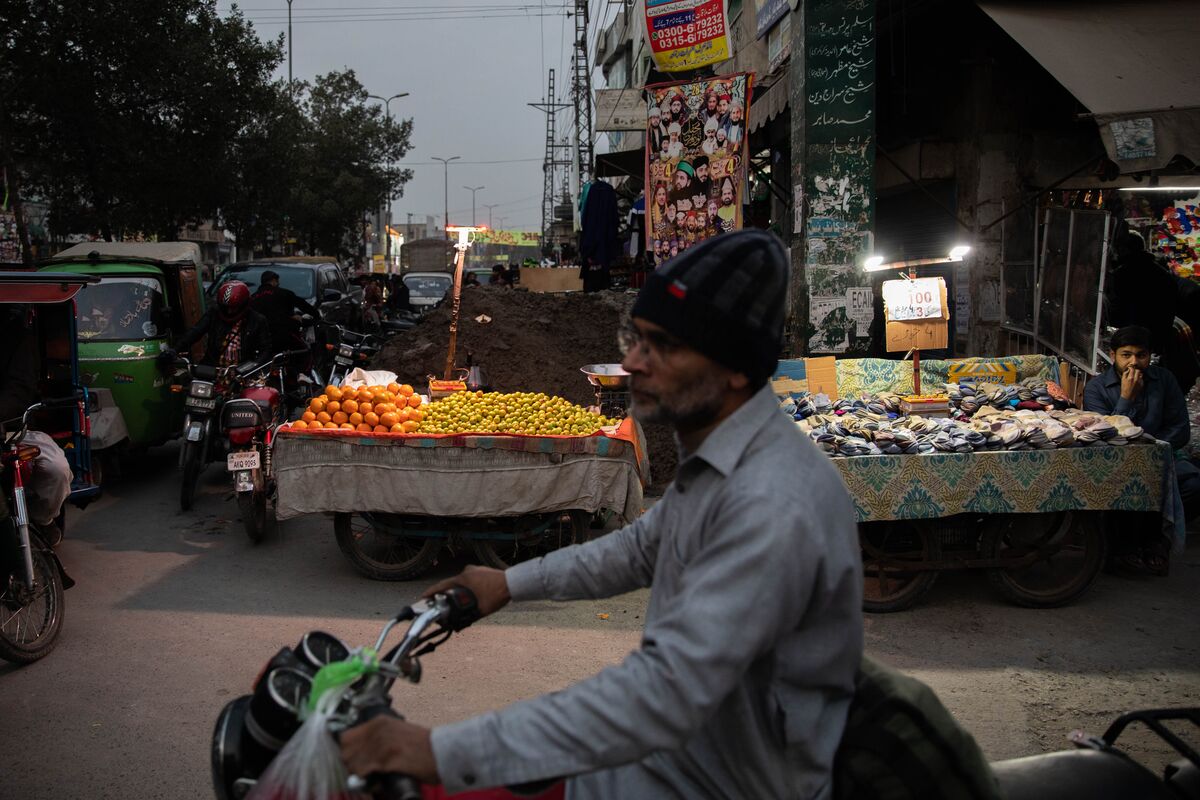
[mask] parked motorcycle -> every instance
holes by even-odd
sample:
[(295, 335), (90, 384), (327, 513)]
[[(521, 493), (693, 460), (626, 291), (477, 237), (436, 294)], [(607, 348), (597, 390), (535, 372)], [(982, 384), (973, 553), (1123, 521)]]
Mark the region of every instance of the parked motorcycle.
[[(405, 608), (385, 625), (373, 648), (351, 649), (335, 637), (319, 630), (307, 633), (296, 647), (281, 649), (258, 675), (252, 693), (228, 702), (219, 715), (212, 739), (211, 766), (216, 797), (220, 800), (239, 800), (247, 795), (275, 757), (301, 725), (300, 716), (319, 670), (357, 655), (369, 667), (363, 676), (344, 688), (329, 729), (334, 735), (383, 713), (393, 714), (389, 689), (399, 677), (418, 684), (422, 675), (421, 658), (480, 617), (475, 596), (463, 586), (455, 588)], [(1072, 735), (1077, 749), (992, 763), (1003, 797), (1017, 800), (1200, 800), (1200, 755), (1164, 723), (1190, 722), (1200, 728), (1200, 708), (1165, 711), (1139, 711), (1119, 717), (1102, 737)], [(1116, 745), (1122, 731), (1133, 723), (1142, 722), (1183, 756), (1158, 776), (1120, 751)], [(346, 792), (363, 792), (384, 800), (421, 800), (420, 786), (409, 776), (377, 775), (348, 777)], [(412, 620), (402, 640), (381, 658), (377, 658), (395, 625)]]
[(340, 386), (348, 374), (356, 367), (365, 367), (369, 362), (382, 348), (382, 341), (375, 335), (357, 333), (339, 325), (327, 326), (336, 331), (337, 335), (333, 340), (326, 344), (326, 348), (334, 355), (325, 385)]
[(215, 421), (223, 400), (216, 390), (218, 379), (222, 376), (216, 367), (192, 363), (185, 357), (177, 359), (185, 368), (190, 379), (186, 386), (185, 415), (179, 461), (183, 473), (181, 485), (180, 500), (181, 510), (186, 511), (191, 509), (199, 476), (207, 464), (215, 459), (219, 445), (215, 442)]
[[(64, 620), (64, 591), (74, 585), (53, 550), (30, 525), (24, 488), (31, 478), (34, 460), (40, 453), (38, 446), (22, 444), (32, 415), (45, 407), (41, 402), (28, 408), (22, 417), (20, 429), (12, 433), (4, 431), (0, 452), (0, 482), (4, 488), (0, 495), (0, 658), (15, 663), (30, 663), (44, 657), (55, 647)], [(52, 404), (68, 401), (48, 401)]]

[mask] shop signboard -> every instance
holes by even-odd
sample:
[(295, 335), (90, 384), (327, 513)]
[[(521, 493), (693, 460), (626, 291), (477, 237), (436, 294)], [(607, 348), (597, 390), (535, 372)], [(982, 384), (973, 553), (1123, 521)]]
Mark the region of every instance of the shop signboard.
[(742, 207), (746, 181), (748, 115), (752, 87), (750, 75), (742, 73), (689, 82), (662, 84), (647, 87), (647, 144), (646, 183), (650, 200), (646, 227), (647, 247), (658, 264), (706, 239), (742, 228)]
[(810, 352), (845, 352), (851, 344), (843, 329), (850, 324), (847, 291), (861, 282), (857, 266), (872, 247), (874, 222), (875, 98), (875, 0), (809, 0), (804, 13), (806, 52), (804, 91), (806, 149), (804, 171), (806, 270), (809, 293), (811, 335), (808, 344)]
[(885, 281), (882, 286), (886, 316), (889, 321), (902, 321), (939, 318), (945, 313), (945, 284), (942, 278), (925, 278), (912, 280), (906, 279)]
[(726, 0), (646, 0), (645, 7), (647, 38), (655, 65), (661, 72), (689, 71), (730, 59), (733, 53)]
[(601, 89), (596, 91), (596, 104), (595, 108), (596, 130), (609, 132), (640, 131), (644, 129), (647, 123), (646, 114), (646, 106), (640, 89)]
[(790, 11), (789, 0), (757, 0), (756, 19), (756, 40), (764, 37), (781, 18)]

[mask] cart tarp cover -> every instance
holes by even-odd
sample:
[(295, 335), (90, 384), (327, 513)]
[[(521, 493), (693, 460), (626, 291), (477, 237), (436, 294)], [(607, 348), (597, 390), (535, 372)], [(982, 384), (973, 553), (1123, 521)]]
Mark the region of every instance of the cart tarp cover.
[(980, 0), (979, 6), (1093, 114), (1110, 158), (1119, 164), (1123, 173), (1163, 168), (1176, 154), (1200, 162), (1200, 73), (1190, 64), (1195, 49), (1197, 6), (1195, 0), (1159, 0), (1155, 3), (1125, 0), (1102, 3), (1067, 0)]
[(496, 448), (448, 446), (405, 446), (383, 438), (283, 435), (274, 442), (274, 467), (278, 482), (277, 518), (284, 519), (310, 513), (370, 511), (448, 517), (501, 517), (577, 509), (589, 512), (612, 509), (631, 521), (641, 514), (643, 494), (636, 447), (614, 447), (610, 453), (536, 452)]
[(76, 244), (56, 254), (50, 261), (86, 259), (93, 251), (104, 257), (127, 257), (149, 259), (165, 263), (188, 263), (199, 265), (202, 259), (199, 244), (192, 242), (165, 242), (153, 243), (96, 241)]

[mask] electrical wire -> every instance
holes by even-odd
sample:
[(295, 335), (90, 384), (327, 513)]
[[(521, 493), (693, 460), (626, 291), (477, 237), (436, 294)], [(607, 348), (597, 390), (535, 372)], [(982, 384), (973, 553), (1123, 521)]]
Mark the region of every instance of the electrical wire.
[[(323, 24), (402, 21), (407, 22), (436, 21), (467, 21), (509, 19), (526, 19), (542, 16), (569, 16), (569, 14), (556, 12), (543, 14), (523, 12), (523, 13), (480, 14), (474, 11), (462, 14), (415, 16), (360, 17), (334, 18), (309, 18), (293, 19), (291, 24)], [(287, 17), (273, 18), (262, 18), (246, 17), (247, 22), (263, 25), (287, 25)]]

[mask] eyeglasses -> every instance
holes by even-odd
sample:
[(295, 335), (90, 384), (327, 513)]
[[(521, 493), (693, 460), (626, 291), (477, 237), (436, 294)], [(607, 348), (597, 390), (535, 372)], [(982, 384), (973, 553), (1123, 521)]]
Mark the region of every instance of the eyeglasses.
[(655, 357), (660, 361), (666, 359), (686, 346), (682, 341), (662, 331), (648, 331), (644, 333), (631, 324), (625, 324), (618, 331), (617, 339), (619, 349), (623, 357), (640, 345), (644, 345), (648, 355)]

